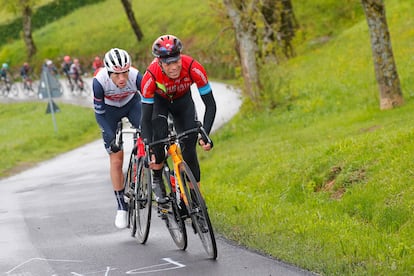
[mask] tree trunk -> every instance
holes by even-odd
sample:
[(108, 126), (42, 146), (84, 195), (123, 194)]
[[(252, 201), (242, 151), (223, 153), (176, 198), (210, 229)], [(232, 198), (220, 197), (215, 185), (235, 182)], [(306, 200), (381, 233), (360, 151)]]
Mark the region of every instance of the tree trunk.
[(135, 16), (131, 5), (130, 0), (121, 0), (131, 26), (135, 34), (138, 41), (138, 42), (142, 40), (143, 36), (143, 34), (135, 18)]
[(295, 35), (295, 31), (298, 27), (298, 23), (294, 14), (292, 5), (291, 0), (281, 0), (282, 7), (281, 16), (281, 25), (279, 31), (281, 38), (283, 51), (286, 57), (289, 58), (296, 56), (292, 43), (292, 41)]
[(279, 44), (286, 58), (290, 58), (295, 56), (295, 52), (292, 43), (292, 41), (295, 35), (295, 30), (299, 27), (293, 11), (291, 0), (261, 0), (261, 7), (260, 11), (263, 19), (264, 27), (264, 31), (262, 40), (263, 48), (262, 52), (265, 62), (268, 60), (273, 61), (271, 60), (277, 61), (276, 52), (276, 48), (275, 41)]
[[(258, 67), (256, 61), (256, 56), (258, 47), (256, 43), (255, 26), (254, 22), (248, 18), (249, 17), (242, 14), (246, 11), (238, 9), (233, 5), (231, 0), (223, 0), (232, 23), (235, 30), (237, 47), (238, 52), (240, 59), (244, 81), (245, 91), (246, 94), (254, 104), (259, 104), (260, 87), (261, 87), (259, 78)], [(243, 19), (242, 16), (246, 16)]]
[(401, 106), (404, 102), (399, 79), (391, 45), (391, 40), (386, 19), (385, 6), (383, 0), (361, 0), (368, 24), (370, 34), (373, 59), (376, 77), (379, 86), (380, 98), (380, 110), (391, 109), (397, 106)]
[(32, 36), (31, 19), (32, 14), (32, 10), (27, 0), (21, 0), (22, 8), (23, 31), (23, 39), (25, 43), (27, 51), (28, 61), (30, 62), (31, 58), (36, 54), (37, 50)]

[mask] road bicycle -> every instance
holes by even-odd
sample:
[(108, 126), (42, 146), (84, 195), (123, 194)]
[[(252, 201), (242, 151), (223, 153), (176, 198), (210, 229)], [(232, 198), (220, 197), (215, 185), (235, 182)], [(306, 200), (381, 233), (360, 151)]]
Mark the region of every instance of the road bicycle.
[(73, 93), (73, 92), (75, 88), (71, 75), (68, 72), (64, 72), (65, 79), (64, 81), (65, 85), (70, 92)]
[(87, 96), (92, 95), (92, 92), (90, 88), (83, 78), (80, 76), (76, 76), (72, 74), (71, 77), (71, 83), (69, 84), (70, 86), (71, 91), (74, 95), (83, 96)]
[(21, 80), (20, 84), (21, 86), (21, 90), (25, 96), (33, 96), (35, 95), (33, 87), (33, 78), (30, 76), (24, 76), (26, 77), (22, 77)]
[(127, 170), (124, 177), (125, 199), (128, 205), (128, 223), (127, 227), (130, 228), (131, 236), (136, 238), (142, 245), (147, 241), (150, 229), (152, 206), (152, 193), (151, 170), (145, 164), (145, 149), (144, 144), (140, 135), (140, 130), (135, 128), (123, 129), (122, 122), (119, 122), (116, 137), (116, 142), (118, 145), (122, 145), (122, 137), (123, 133), (128, 133), (132, 134), (133, 140), (133, 147), (130, 156)]
[[(213, 143), (202, 126), (201, 122), (197, 122), (197, 127), (178, 134), (170, 127), (168, 137), (151, 143), (146, 143), (146, 152), (147, 160), (149, 159), (151, 146), (167, 146), (167, 154), (164, 164), (163, 176), (166, 193), (169, 200), (169, 208), (159, 207), (161, 214), (174, 241), (180, 249), (185, 250), (187, 246), (187, 235), (185, 223), (186, 219), (190, 217), (195, 234), (197, 233), (208, 256), (212, 259), (217, 259), (217, 247), (214, 233), (207, 209), (206, 203), (195, 178), (187, 163), (183, 159), (180, 145), (182, 140), (187, 138), (190, 134), (200, 134), (204, 142), (213, 145)], [(170, 168), (169, 162), (172, 163), (172, 171)]]
[(0, 91), (1, 95), (7, 97), (10, 95), (14, 97), (18, 96), (18, 88), (14, 82), (13, 79), (8, 76), (6, 78), (2, 77), (0, 83)]

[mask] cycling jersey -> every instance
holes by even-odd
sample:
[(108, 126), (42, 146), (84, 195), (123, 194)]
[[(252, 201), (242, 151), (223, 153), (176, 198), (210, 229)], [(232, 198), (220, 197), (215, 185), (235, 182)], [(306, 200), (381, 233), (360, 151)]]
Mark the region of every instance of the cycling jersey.
[(106, 68), (102, 68), (94, 78), (92, 83), (94, 98), (94, 106), (95, 116), (98, 123), (102, 130), (105, 146), (108, 150), (110, 143), (115, 136), (117, 124), (123, 117), (127, 117), (133, 126), (137, 128), (140, 128), (141, 110), (141, 97), (139, 93), (141, 85), (142, 75), (136, 68), (131, 67), (129, 71), (127, 85), (123, 88), (117, 87), (110, 78)]
[(69, 74), (70, 68), (72, 64), (72, 62), (65, 62), (63, 63), (62, 64), (62, 70), (65, 75), (68, 74)]
[(0, 76), (2, 79), (6, 79), (8, 74), (8, 73), (7, 69), (2, 68), (1, 70), (0, 68)]
[(77, 76), (81, 75), (82, 72), (81, 71), (80, 65), (78, 64), (72, 63), (70, 66), (69, 74)]
[(29, 66), (22, 66), (20, 70), (20, 75), (23, 79), (27, 79), (25, 78), (29, 77), (30, 71), (31, 71)]
[(167, 75), (163, 73), (161, 68), (158, 64), (158, 60), (157, 58), (151, 63), (143, 77), (142, 83), (143, 83), (142, 87), (143, 103), (153, 103), (154, 93), (156, 93), (169, 100), (174, 100), (181, 97), (190, 91), (190, 86), (195, 83), (201, 96), (211, 92), (211, 88), (207, 76), (205, 69), (195, 60), (189, 56), (185, 55), (181, 55), (182, 63), (182, 69), (180, 75), (177, 79), (170, 79)]

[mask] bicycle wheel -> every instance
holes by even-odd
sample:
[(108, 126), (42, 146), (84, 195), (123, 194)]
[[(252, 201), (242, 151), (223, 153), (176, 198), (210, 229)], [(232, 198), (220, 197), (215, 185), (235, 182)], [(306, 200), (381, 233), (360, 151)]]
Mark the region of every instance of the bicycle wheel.
[(180, 197), (178, 193), (178, 199), (170, 179), (170, 171), (168, 165), (165, 164), (163, 172), (164, 182), (166, 186), (166, 193), (169, 198), (169, 207), (168, 212), (166, 215), (165, 222), (168, 230), (174, 242), (179, 249), (184, 250), (187, 248), (187, 234), (185, 224), (185, 219), (181, 215), (179, 205)]
[(124, 178), (124, 184), (126, 201), (128, 204), (128, 223), (127, 227), (130, 228), (131, 232), (131, 236), (134, 237), (136, 232), (136, 216), (134, 216), (135, 210), (135, 198), (136, 200), (135, 189), (136, 178), (135, 176), (136, 170), (133, 169), (136, 168), (137, 161), (136, 163), (136, 155), (133, 153), (131, 153), (128, 168)]
[(204, 199), (202, 196), (196, 181), (188, 165), (184, 161), (179, 165), (179, 169), (184, 191), (187, 198), (187, 203), (188, 212), (191, 218), (195, 232), (198, 234), (205, 250), (211, 259), (217, 259), (217, 249), (215, 237)]
[(144, 157), (138, 158), (137, 167), (137, 179), (135, 187), (135, 201), (134, 212), (136, 227), (136, 237), (140, 243), (144, 244), (147, 241), (149, 233), (151, 220), (152, 200), (151, 170), (145, 166), (144, 161)]
[(19, 93), (19, 89), (17, 85), (15, 83), (11, 82), (10, 85), (9, 90), (9, 94), (14, 97), (17, 97)]
[(84, 97), (92, 96), (93, 94), (90, 87), (86, 81), (84, 81), (83, 88), (81, 91), (81, 95)]

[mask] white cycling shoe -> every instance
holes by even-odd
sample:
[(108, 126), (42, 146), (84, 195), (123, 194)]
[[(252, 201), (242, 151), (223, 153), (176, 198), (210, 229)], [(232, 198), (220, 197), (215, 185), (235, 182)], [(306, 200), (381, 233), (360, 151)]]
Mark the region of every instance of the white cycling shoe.
[(118, 210), (116, 215), (115, 222), (115, 226), (119, 229), (123, 229), (127, 227), (127, 211), (123, 210)]

